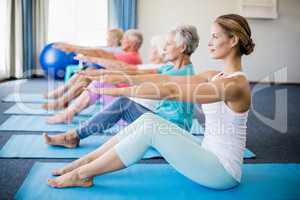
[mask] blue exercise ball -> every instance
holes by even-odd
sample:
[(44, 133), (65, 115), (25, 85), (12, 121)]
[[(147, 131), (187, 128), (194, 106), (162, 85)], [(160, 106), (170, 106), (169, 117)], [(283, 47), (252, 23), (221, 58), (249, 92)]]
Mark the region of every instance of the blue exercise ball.
[(78, 64), (78, 61), (74, 59), (75, 53), (67, 53), (58, 49), (54, 47), (54, 43), (49, 43), (51, 44), (46, 45), (42, 51), (39, 58), (40, 62), (41, 65), (46, 75), (47, 75), (52, 78), (57, 79), (63, 79), (65, 74), (65, 70), (68, 65), (74, 65)]

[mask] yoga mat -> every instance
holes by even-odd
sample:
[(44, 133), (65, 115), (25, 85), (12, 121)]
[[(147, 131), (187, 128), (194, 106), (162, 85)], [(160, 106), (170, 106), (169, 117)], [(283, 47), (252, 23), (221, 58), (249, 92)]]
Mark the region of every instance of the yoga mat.
[[(91, 136), (85, 139), (80, 141), (80, 146), (76, 148), (68, 149), (61, 147), (50, 146), (44, 143), (43, 136), (39, 135), (12, 135), (8, 142), (3, 147), (0, 152), (0, 157), (5, 158), (78, 158), (96, 149), (110, 138), (110, 136)], [(149, 158), (160, 157), (160, 155), (155, 149), (151, 148), (144, 156), (144, 158)]]
[[(68, 130), (76, 128), (80, 126), (80, 124), (88, 119), (88, 117), (84, 116), (76, 116), (73, 121), (72, 123), (60, 124), (47, 124), (46, 120), (47, 120), (48, 116), (25, 115), (24, 115), (15, 115), (11, 116), (4, 122), (0, 125), (0, 131), (28, 131), (32, 132), (36, 131), (41, 132), (65, 132)], [(120, 125), (116, 124), (116, 125), (104, 131), (104, 133), (109, 133), (109, 134), (118, 132), (122, 127)]]
[[(62, 112), (62, 110), (46, 110), (42, 108), (42, 104), (40, 103), (17, 103), (4, 112), (6, 114), (25, 115), (51, 115), (56, 114), (60, 112)], [(99, 104), (94, 104), (96, 105), (92, 105), (78, 113), (78, 115), (85, 116), (91, 116), (100, 110), (101, 110), (102, 106)]]
[(200, 199), (204, 200), (219, 199), (241, 199), (245, 200), (262, 199), (270, 199), (274, 200), (289, 199), (299, 199), (300, 195), (299, 185), (300, 185), (300, 164), (247, 164), (243, 165), (243, 175), (241, 184), (237, 187), (229, 190), (217, 190), (209, 189), (193, 182), (176, 171), (169, 164), (136, 164), (126, 169), (120, 171), (98, 176), (94, 178), (94, 186), (89, 188), (68, 188), (62, 189), (52, 188), (46, 184), (52, 170), (63, 166), (67, 163), (41, 163), (37, 162), (32, 168), (15, 197), (17, 199), (41, 199), (46, 200), (54, 199), (58, 200), (62, 199), (67, 200), (87, 199), (91, 200), (96, 199), (107, 199), (111, 200), (130, 199), (141, 199), (145, 200), (156, 199), (170, 199), (174, 200), (189, 199)]
[[(110, 138), (110, 136), (91, 136), (80, 141), (80, 147), (72, 149), (67, 149), (62, 147), (58, 147), (50, 146), (44, 143), (43, 136), (39, 135), (12, 135), (8, 141), (2, 148), (0, 152), (0, 157), (5, 158), (78, 158), (94, 150)], [(151, 149), (151, 150), (147, 152), (145, 156), (146, 158), (155, 157), (161, 157), (159, 153), (155, 149)], [(244, 158), (253, 158), (254, 154), (250, 150), (246, 149), (244, 156)], [(202, 137), (197, 137), (200, 142)]]
[(51, 100), (52, 99), (48, 99), (44, 98), (43, 94), (37, 93), (12, 93), (2, 99), (3, 102), (19, 102), (36, 103), (45, 103), (49, 100)]

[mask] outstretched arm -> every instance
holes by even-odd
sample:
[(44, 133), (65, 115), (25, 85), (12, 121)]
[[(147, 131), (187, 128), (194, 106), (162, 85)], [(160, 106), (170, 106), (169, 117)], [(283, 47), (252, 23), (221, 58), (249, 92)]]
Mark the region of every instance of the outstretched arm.
[(111, 59), (115, 59), (115, 58), (114, 54), (101, 49), (100, 48), (86, 47), (79, 46), (65, 43), (57, 43), (53, 46), (56, 46), (54, 47), (60, 49), (63, 51), (68, 52), (72, 52), (86, 55), (95, 57), (99, 57)]
[[(87, 56), (81, 55), (79, 55), (75, 57), (75, 59), (80, 60), (84, 62), (90, 62), (98, 64), (105, 67), (108, 70), (99, 70), (90, 72), (82, 73), (82, 75), (91, 76), (100, 76), (106, 74), (115, 74), (119, 71), (119, 74), (129, 74), (131, 75), (142, 74), (157, 73), (157, 69), (142, 70), (138, 70), (138, 66), (136, 65), (128, 64), (121, 61), (103, 58)], [(120, 72), (121, 70), (123, 72), (121, 73)]]
[(216, 71), (210, 71), (204, 72), (200, 74), (191, 76), (173, 76), (158, 74), (158, 73), (157, 69), (155, 74), (153, 70), (153, 73), (131, 75), (130, 73), (125, 75), (121, 73), (112, 73), (107, 76), (107, 74), (90, 75), (86, 72), (87, 78), (88, 78), (92, 80), (101, 80), (105, 82), (112, 83), (112, 84), (125, 83), (133, 85), (137, 85), (147, 83), (160, 84), (173, 82), (171, 83), (186, 84), (197, 84), (207, 82), (211, 79), (211, 77), (217, 73)]
[(90, 89), (94, 92), (107, 95), (116, 96), (125, 96), (145, 98), (152, 99), (167, 99), (179, 101), (199, 103), (211, 103), (221, 101), (229, 101), (234, 100), (240, 96), (242, 92), (248, 85), (247, 80), (243, 77), (234, 77), (230, 78), (221, 79), (205, 83), (195, 84), (165, 83), (158, 84), (152, 83), (143, 84), (136, 86), (125, 88), (104, 88), (98, 89), (94, 88)]

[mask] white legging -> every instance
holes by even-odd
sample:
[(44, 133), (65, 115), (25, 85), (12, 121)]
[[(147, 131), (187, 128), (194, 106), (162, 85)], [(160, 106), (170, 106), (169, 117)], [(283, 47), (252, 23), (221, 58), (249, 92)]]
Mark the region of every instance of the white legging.
[(190, 179), (206, 187), (217, 189), (227, 189), (236, 186), (238, 183), (224, 168), (217, 157), (212, 153), (201, 147), (201, 143), (193, 136), (186, 131), (156, 115), (151, 113), (145, 113), (134, 122), (118, 133), (117, 137), (120, 142), (114, 147), (119, 157), (125, 166), (129, 166), (140, 160), (148, 149), (148, 148), (153, 147), (160, 152), (161, 155), (179, 172)]

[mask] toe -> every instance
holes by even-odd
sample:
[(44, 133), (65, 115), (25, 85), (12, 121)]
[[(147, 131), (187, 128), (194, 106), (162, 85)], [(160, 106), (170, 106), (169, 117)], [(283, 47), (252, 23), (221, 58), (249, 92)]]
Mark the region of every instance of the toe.
[(61, 175), (61, 171), (58, 169), (54, 170), (53, 169), (52, 174), (53, 176), (57, 176)]
[(47, 180), (48, 185), (52, 187), (56, 187), (56, 184), (54, 183), (56, 183), (54, 179), (48, 179), (48, 182)]
[(43, 138), (44, 136), (45, 143), (49, 144), (51, 142), (51, 138), (49, 137), (47, 133), (43, 133)]

